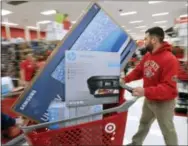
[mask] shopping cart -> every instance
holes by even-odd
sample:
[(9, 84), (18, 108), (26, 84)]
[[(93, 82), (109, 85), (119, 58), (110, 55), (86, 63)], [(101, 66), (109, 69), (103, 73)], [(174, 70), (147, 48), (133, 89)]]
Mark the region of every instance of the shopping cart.
[[(127, 101), (116, 107), (104, 110), (100, 112), (94, 113), (89, 115), (85, 115), (69, 119), (62, 120), (54, 122), (43, 123), (41, 124), (24, 127), (22, 127), (22, 129), (24, 133), (24, 135), (21, 136), (17, 138), (17, 140), (23, 138), (23, 136), (24, 136), (27, 141), (29, 145), (36, 146), (64, 146), (73, 145), (71, 146), (78, 145), (107, 145), (105, 146), (114, 145), (122, 145), (124, 136), (126, 121), (126, 112), (131, 105), (138, 99), (136, 98), (130, 99), (132, 100)], [(61, 127), (60, 129), (52, 130), (47, 129), (47, 126), (48, 127), (55, 124), (59, 124), (62, 126), (61, 124), (66, 125), (63, 123), (67, 123), (86, 118), (99, 115), (107, 115), (105, 114), (109, 114), (112, 116), (103, 116), (103, 119), (80, 124), (67, 127)], [(13, 145), (16, 140), (16, 138), (15, 140), (9, 143), (6, 144), (8, 145)], [(116, 114), (111, 114), (111, 113), (115, 113)]]

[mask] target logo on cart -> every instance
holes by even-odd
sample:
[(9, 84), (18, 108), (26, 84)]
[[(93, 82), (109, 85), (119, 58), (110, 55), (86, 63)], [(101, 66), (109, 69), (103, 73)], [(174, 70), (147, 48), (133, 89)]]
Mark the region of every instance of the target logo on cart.
[(107, 124), (106, 124), (105, 128), (105, 132), (109, 133), (113, 133), (116, 129), (116, 125), (113, 123), (109, 123)]

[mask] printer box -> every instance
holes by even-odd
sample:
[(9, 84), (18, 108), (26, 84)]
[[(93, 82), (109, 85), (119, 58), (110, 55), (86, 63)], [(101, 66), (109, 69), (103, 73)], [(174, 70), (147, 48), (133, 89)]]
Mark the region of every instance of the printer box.
[(65, 89), (66, 94), (65, 99), (67, 106), (89, 106), (93, 105), (104, 104), (117, 103), (119, 98), (119, 86), (120, 64), (120, 54), (116, 53), (109, 52), (89, 51), (66, 51), (65, 60), (65, 82), (66, 80)]

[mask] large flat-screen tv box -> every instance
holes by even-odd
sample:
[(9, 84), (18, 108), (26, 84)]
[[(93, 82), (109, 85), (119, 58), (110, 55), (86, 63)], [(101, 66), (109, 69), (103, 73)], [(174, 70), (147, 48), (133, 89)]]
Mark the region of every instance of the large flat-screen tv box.
[(47, 61), (47, 63), (42, 71), (40, 71), (32, 81), (31, 83), (13, 106), (13, 110), (18, 113), (22, 115), (38, 122), (44, 122), (48, 121), (47, 115), (47, 110), (50, 104), (55, 98), (59, 98), (63, 101), (65, 101), (65, 64), (64, 60), (66, 50), (89, 51), (117, 52), (121, 55), (121, 68), (123, 69), (128, 61), (135, 51), (137, 47), (135, 41), (125, 32), (123, 28), (119, 25), (97, 4), (93, 2), (89, 7), (84, 15), (77, 22), (63, 39), (53, 52)]

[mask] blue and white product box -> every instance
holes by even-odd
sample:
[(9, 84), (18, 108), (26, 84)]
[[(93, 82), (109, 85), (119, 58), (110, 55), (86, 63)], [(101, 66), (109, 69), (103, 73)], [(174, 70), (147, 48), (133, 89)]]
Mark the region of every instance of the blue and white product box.
[[(49, 117), (49, 122), (57, 121), (62, 120), (68, 119), (76, 117), (85, 115), (89, 115), (93, 113), (99, 112), (103, 110), (103, 106), (101, 105), (86, 106), (82, 107), (67, 107), (65, 102), (59, 101), (53, 101), (50, 105), (48, 109)], [(71, 120), (67, 122), (63, 122), (59, 124), (50, 125), (49, 128), (52, 129), (58, 129), (64, 127), (71, 126), (79, 124), (88, 122), (102, 119), (102, 115), (99, 115), (95, 116), (88, 116), (88, 117), (77, 120), (71, 121), (73, 120)]]
[[(67, 107), (65, 102), (59, 101), (53, 101), (50, 105), (48, 109), (49, 117), (49, 122), (52, 122), (62, 120), (68, 119), (72, 118), (77, 117), (76, 110), (76, 108), (68, 107)], [(71, 121), (71, 120), (67, 122), (63, 122), (59, 124), (55, 124), (48, 127), (51, 129), (58, 129), (62, 127), (65, 127), (75, 125), (77, 124), (77, 120)]]
[(14, 87), (12, 80), (10, 77), (2, 77), (1, 80), (1, 94), (4, 95), (5, 95), (12, 91)]
[[(65, 60), (65, 94), (66, 92), (65, 101), (68, 106), (72, 107), (76, 106), (88, 106), (102, 104), (117, 103), (119, 98), (119, 93), (115, 96), (109, 96), (97, 97), (93, 94), (91, 94), (90, 88), (88, 84), (88, 80), (93, 77), (102, 77), (106, 78), (111, 77), (118, 77), (118, 81), (119, 80), (120, 70), (120, 54), (116, 53), (108, 52), (86, 51), (66, 51)], [(96, 84), (100, 84), (100, 81)], [(113, 82), (113, 80), (108, 82)], [(97, 88), (95, 92), (98, 90)]]
[[(60, 101), (53, 101), (50, 105), (48, 109), (49, 117), (49, 122), (52, 122), (64, 119), (66, 119), (65, 114), (65, 109), (64, 111), (65, 107), (65, 103), (64, 103)], [(60, 128), (59, 124), (54, 124), (56, 125), (50, 125), (49, 128), (52, 129), (56, 129)]]
[[(103, 105), (92, 105), (94, 106), (90, 106), (91, 113), (95, 113), (100, 112), (103, 110)], [(103, 116), (101, 115), (95, 115), (97, 116), (92, 116), (90, 120), (93, 121), (97, 120), (101, 120)]]
[[(52, 101), (47, 111), (48, 111), (49, 121), (50, 122), (52, 122), (61, 120), (70, 119), (78, 116), (81, 114), (77, 114), (78, 112), (78, 108), (72, 107), (67, 107), (65, 102), (64, 102), (60, 99), (56, 99)], [(75, 125), (78, 123), (77, 120), (72, 121), (71, 119), (70, 121), (52, 125), (49, 126), (50, 129), (58, 129), (64, 127)]]
[[(69, 108), (77, 110), (75, 112), (76, 116), (75, 114), (76, 117), (84, 115), (90, 115), (94, 113), (101, 112), (103, 109), (103, 105), (91, 105), (93, 106), (89, 106), (75, 107), (71, 107)], [(103, 116), (102, 115), (99, 115), (95, 116), (89, 116), (75, 121), (71, 123), (72, 125), (86, 123), (92, 121), (101, 120)]]

